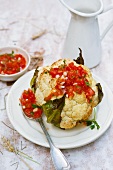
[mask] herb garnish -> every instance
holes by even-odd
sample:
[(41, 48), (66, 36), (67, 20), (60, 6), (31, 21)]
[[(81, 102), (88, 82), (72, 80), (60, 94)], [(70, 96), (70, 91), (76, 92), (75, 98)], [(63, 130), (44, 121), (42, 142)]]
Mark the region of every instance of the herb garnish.
[(34, 104), (32, 104), (32, 108), (38, 108), (38, 105)]
[(41, 108), (41, 106), (39, 106), (36, 104), (32, 104), (32, 107), (33, 109), (37, 108)]
[(91, 119), (93, 120), (86, 120), (86, 123), (88, 127), (89, 125), (92, 131), (95, 127), (97, 127), (98, 130), (100, 127), (98, 123), (97, 123), (95, 119)]
[(64, 61), (64, 66), (66, 64), (66, 60), (64, 58), (63, 63)]
[(90, 86), (89, 82), (85, 82), (87, 86)]
[(86, 120), (86, 121), (87, 126), (91, 126), (90, 127), (92, 131), (96, 126), (97, 130), (100, 128), (100, 127), (96, 120), (96, 112), (94, 107), (94, 118), (90, 120)]
[(30, 112), (30, 113), (33, 117), (34, 113), (34, 112)]
[(80, 121), (80, 123), (84, 123), (82, 122), (86, 123), (87, 126), (90, 126), (90, 129), (93, 130), (95, 128), (97, 128), (97, 131), (100, 127), (96, 120), (96, 112), (94, 108), (94, 118), (90, 120), (84, 120)]
[(14, 57), (14, 52), (13, 50), (11, 54), (8, 54), (12, 57)]

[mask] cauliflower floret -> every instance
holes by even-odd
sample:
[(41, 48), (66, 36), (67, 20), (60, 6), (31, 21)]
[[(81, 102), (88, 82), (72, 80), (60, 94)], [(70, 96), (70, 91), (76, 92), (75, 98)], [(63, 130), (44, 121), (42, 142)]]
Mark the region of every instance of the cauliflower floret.
[[(63, 85), (64, 82), (62, 80), (61, 84), (62, 82), (61, 86), (63, 93), (58, 93), (60, 94), (55, 95), (58, 89), (56, 89), (58, 78), (61, 76), (57, 75), (53, 78), (51, 74), (50, 73), (51, 68), (58, 68), (59, 66), (63, 68), (64, 64), (68, 65), (70, 63), (75, 63), (73, 64), (77, 67), (79, 66), (81, 67), (87, 72), (86, 77), (85, 77), (89, 84), (86, 86), (90, 86), (90, 87), (94, 92), (95, 93), (91, 99), (91, 103), (90, 100), (89, 102), (84, 91), (80, 94), (76, 92), (74, 92), (74, 94), (72, 98), (69, 98), (68, 95), (65, 97), (65, 104), (61, 112), (61, 118), (60, 127), (63, 128), (67, 129), (72, 128), (77, 125), (78, 121), (85, 120), (89, 119), (88, 118), (92, 113), (93, 108), (97, 105), (99, 101), (98, 96), (98, 89), (96, 85), (96, 81), (93, 78), (91, 72), (88, 68), (83, 65), (80, 65), (78, 64), (74, 61), (69, 59), (65, 59), (65, 62), (65, 64), (63, 58), (59, 60), (48, 67), (44, 67), (43, 69), (39, 70), (39, 72), (38, 76), (36, 80), (36, 89), (35, 94), (37, 102), (38, 105), (41, 106), (46, 103), (46, 99), (48, 96), (51, 97), (50, 100), (60, 99), (65, 93), (65, 88), (63, 92), (63, 90), (64, 86)], [(66, 74), (67, 76), (67, 72), (65, 70), (63, 74), (61, 77), (63, 79), (67, 79)]]
[[(50, 94), (54, 91), (55, 91), (56, 82), (57, 78), (55, 79), (53, 79), (49, 73), (49, 70), (45, 69), (43, 69), (43, 72), (41, 69), (41, 74), (39, 70), (39, 74), (36, 85), (37, 87), (35, 94), (37, 102), (37, 104), (41, 106), (42, 105), (47, 101), (43, 100)], [(59, 96), (53, 96), (52, 99), (53, 100), (57, 98), (61, 98), (63, 96), (61, 95)], [(38, 93), (43, 93), (39, 95), (38, 94)]]
[[(92, 107), (87, 102), (85, 103), (80, 103), (80, 100), (79, 103), (76, 102), (76, 98), (74, 98), (75, 100), (69, 100), (67, 97), (65, 100), (66, 105), (65, 103), (65, 107), (64, 105), (63, 109), (61, 113), (61, 117), (62, 117), (60, 125), (61, 128), (65, 128), (65, 129), (69, 128), (67, 129), (74, 127), (76, 123), (80, 120), (84, 120), (88, 119), (88, 118), (92, 112)], [(69, 124), (68, 123), (68, 119), (69, 120)], [(67, 116), (69, 118), (69, 119), (68, 118), (67, 120)], [(67, 104), (68, 102), (68, 106)]]
[(72, 128), (75, 126), (76, 126), (77, 122), (75, 121), (73, 121), (75, 120), (67, 116), (65, 116), (62, 120), (60, 124), (60, 127), (63, 128), (67, 129)]

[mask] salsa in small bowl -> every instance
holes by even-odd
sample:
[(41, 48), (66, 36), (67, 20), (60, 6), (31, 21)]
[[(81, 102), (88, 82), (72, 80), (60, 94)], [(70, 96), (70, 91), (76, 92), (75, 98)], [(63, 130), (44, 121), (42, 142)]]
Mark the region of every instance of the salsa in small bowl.
[(8, 46), (10, 47), (6, 47), (0, 48), (0, 80), (5, 81), (14, 81), (24, 74), (27, 71), (30, 64), (30, 56), (25, 50), (20, 47), (14, 46)]

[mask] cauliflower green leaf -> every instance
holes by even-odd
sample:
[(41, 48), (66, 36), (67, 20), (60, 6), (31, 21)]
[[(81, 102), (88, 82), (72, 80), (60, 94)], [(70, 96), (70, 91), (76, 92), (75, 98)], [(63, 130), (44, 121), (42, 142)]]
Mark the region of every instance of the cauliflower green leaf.
[(104, 94), (103, 93), (102, 88), (100, 83), (97, 83), (96, 85), (98, 89), (98, 97), (99, 101), (98, 104), (101, 102)]
[(35, 70), (34, 74), (30, 82), (30, 86), (34, 93), (36, 90), (36, 80), (38, 76), (38, 71), (39, 73), (38, 66)]
[(42, 105), (43, 110), (47, 118), (47, 122), (52, 124), (55, 125), (55, 126), (60, 128), (61, 117), (61, 113), (63, 108), (65, 104), (65, 94), (62, 98), (53, 100), (53, 101), (51, 100)]
[(76, 60), (75, 58), (74, 60), (77, 64), (81, 64), (84, 65), (84, 60), (82, 56), (82, 50), (79, 48), (80, 51), (79, 56)]

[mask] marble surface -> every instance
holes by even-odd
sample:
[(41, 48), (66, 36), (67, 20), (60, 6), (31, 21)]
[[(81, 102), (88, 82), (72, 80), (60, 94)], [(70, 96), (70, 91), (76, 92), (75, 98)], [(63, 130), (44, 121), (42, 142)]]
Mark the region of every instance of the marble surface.
[[(38, 59), (32, 59), (32, 64), (30, 69), (34, 68), (37, 60), (39, 65), (47, 65), (60, 58), (63, 47), (70, 18), (70, 14), (68, 10), (63, 7), (59, 0), (31, 0), (4, 0), (0, 0), (0, 47), (10, 45), (17, 45), (22, 47), (28, 51), (32, 57), (36, 55)], [(54, 170), (50, 155), (49, 149), (32, 143), (24, 138), (16, 131), (15, 131), (8, 118), (6, 113), (5, 104), (7, 100), (7, 95), (13, 83), (0, 82), (0, 170)], [(71, 165), (71, 170), (109, 170), (113, 168), (113, 122), (108, 129), (100, 138), (93, 142), (85, 146), (79, 148), (73, 149), (62, 150), (62, 151), (69, 161)], [(92, 69), (92, 72), (102, 78), (107, 84), (113, 93), (113, 27), (106, 36), (102, 42), (102, 59), (100, 64), (96, 67)], [(34, 162), (19, 156), (12, 152), (7, 151), (3, 146), (1, 138), (4, 137), (8, 139), (12, 145), (19, 150), (30, 156), (35, 160), (41, 164), (39, 165)], [(113, 10), (99, 16), (100, 31), (101, 35), (108, 23), (113, 20)], [(113, 3), (113, 0), (103, 0), (105, 8), (111, 3)], [(40, 37), (33, 40), (32, 37), (39, 34), (39, 33), (44, 31), (44, 34)]]

